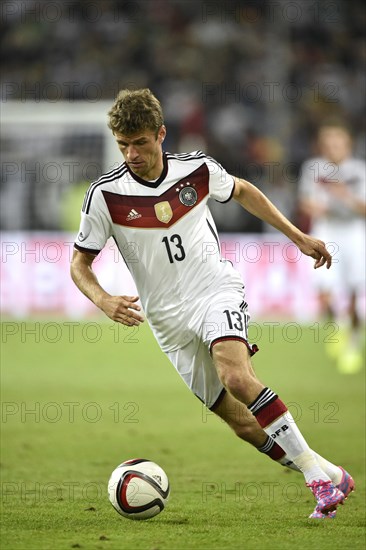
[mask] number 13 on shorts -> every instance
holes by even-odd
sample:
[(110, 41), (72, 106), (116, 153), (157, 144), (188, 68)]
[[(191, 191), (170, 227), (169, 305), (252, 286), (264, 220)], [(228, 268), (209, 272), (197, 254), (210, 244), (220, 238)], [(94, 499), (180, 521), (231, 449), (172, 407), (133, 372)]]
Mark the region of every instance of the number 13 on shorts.
[(231, 311), (227, 309), (222, 313), (226, 314), (227, 321), (228, 327), (231, 330), (235, 329), (239, 331), (241, 331), (245, 330), (246, 326), (246, 320), (245, 315), (243, 312), (239, 311)]
[(204, 331), (203, 340), (211, 347), (212, 343), (217, 340), (223, 338), (236, 338), (245, 340), (247, 343), (248, 333), (247, 334), (250, 316), (247, 310), (247, 304), (243, 299), (242, 288), (239, 292), (233, 289), (229, 289), (226, 293), (225, 298), (219, 305), (211, 302), (206, 312), (204, 320)]

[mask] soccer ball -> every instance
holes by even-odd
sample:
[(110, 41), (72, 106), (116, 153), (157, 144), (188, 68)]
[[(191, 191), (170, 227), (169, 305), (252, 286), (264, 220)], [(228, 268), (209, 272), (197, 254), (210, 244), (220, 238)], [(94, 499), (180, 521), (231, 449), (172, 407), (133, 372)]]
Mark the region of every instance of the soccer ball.
[(118, 513), (127, 518), (135, 520), (140, 520), (152, 518), (161, 512), (164, 508), (168, 500), (170, 491), (169, 481), (167, 476), (163, 469), (155, 463), (145, 459), (133, 459), (124, 462), (117, 467), (112, 473), (108, 483), (109, 500)]

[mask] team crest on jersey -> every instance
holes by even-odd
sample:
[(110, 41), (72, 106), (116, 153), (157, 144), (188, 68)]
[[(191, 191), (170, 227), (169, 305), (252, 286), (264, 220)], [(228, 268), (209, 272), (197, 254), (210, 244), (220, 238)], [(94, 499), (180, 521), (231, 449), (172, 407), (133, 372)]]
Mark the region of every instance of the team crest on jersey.
[(173, 212), (169, 202), (167, 201), (161, 201), (163, 202), (156, 203), (154, 206), (155, 213), (158, 220), (164, 223), (169, 223), (173, 216)]
[(189, 186), (180, 190), (179, 194), (179, 198), (180, 202), (186, 206), (193, 206), (197, 201), (197, 193), (196, 191), (193, 187)]

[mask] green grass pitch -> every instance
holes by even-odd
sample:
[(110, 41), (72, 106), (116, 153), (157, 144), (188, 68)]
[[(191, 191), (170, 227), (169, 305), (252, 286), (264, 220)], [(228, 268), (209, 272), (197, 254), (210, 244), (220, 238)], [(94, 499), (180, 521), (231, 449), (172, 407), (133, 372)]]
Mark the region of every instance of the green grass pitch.
[[(2, 325), (2, 446), (1, 463), (2, 513), (2, 549), (49, 549), (60, 550), (74, 548), (115, 550), (128, 549), (160, 550), (169, 549), (337, 549), (365, 547), (364, 373), (348, 376), (340, 375), (325, 354), (323, 341), (326, 334), (310, 328), (277, 327), (273, 334), (269, 326), (263, 326), (257, 342), (261, 350), (253, 360), (258, 377), (275, 390), (288, 405), (310, 445), (324, 456), (348, 469), (356, 480), (356, 489), (333, 521), (308, 520), (314, 501), (301, 476), (276, 464), (239, 439), (189, 392), (159, 348), (146, 325), (137, 331), (106, 323), (46, 322), (15, 323), (8, 321)], [(107, 483), (110, 473), (120, 462), (135, 457), (147, 458), (160, 464), (169, 475), (172, 495), (166, 509), (154, 519), (137, 522), (121, 518), (108, 502)]]

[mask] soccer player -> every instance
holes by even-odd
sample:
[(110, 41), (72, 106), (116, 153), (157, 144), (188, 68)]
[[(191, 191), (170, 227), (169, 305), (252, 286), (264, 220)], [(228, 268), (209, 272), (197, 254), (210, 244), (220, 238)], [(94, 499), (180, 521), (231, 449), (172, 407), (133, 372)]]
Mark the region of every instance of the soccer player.
[[(173, 154), (163, 151), (162, 147), (166, 133), (161, 105), (149, 89), (120, 91), (109, 113), (109, 124), (125, 162), (92, 183), (84, 198), (80, 228), (71, 265), (71, 275), (77, 287), (112, 320), (128, 326), (140, 325), (144, 320), (138, 300), (140, 299), (147, 319), (159, 344), (191, 391), (230, 426), (237, 435), (274, 459), (301, 471), (316, 500), (316, 508), (310, 517), (319, 518), (333, 517), (337, 507), (353, 488), (353, 480), (348, 473), (315, 454), (309, 447), (285, 405), (274, 391), (257, 379), (249, 359), (258, 349), (248, 342), (247, 331), (249, 318), (242, 279), (229, 262), (221, 259), (219, 239), (207, 203), (209, 197), (223, 203), (233, 198), (245, 209), (275, 227), (295, 243), (303, 253), (315, 259), (315, 268), (331, 265), (331, 258), (323, 242), (303, 233), (290, 223), (259, 190), (248, 182), (228, 174), (220, 164), (200, 151), (184, 154)], [(113, 237), (135, 281), (139, 296), (112, 296), (101, 287), (92, 268), (93, 261), (105, 245), (109, 237)]]
[(352, 147), (351, 136), (347, 128), (339, 124), (320, 126), (318, 134), (318, 147), (320, 155), (305, 162), (302, 167), (300, 185), (300, 208), (310, 218), (313, 232), (334, 247), (332, 270), (328, 273), (321, 272), (314, 282), (317, 286), (321, 313), (332, 321), (338, 318), (340, 312), (336, 310), (343, 293), (346, 293), (348, 311), (346, 320), (348, 328), (338, 334), (338, 344), (328, 344), (326, 349), (337, 361), (338, 369), (345, 373), (357, 372), (362, 366), (363, 359), (362, 354), (363, 335), (362, 324), (357, 308), (359, 294), (365, 291), (365, 245), (366, 225), (365, 221), (366, 211), (366, 165), (363, 160), (352, 158)]

